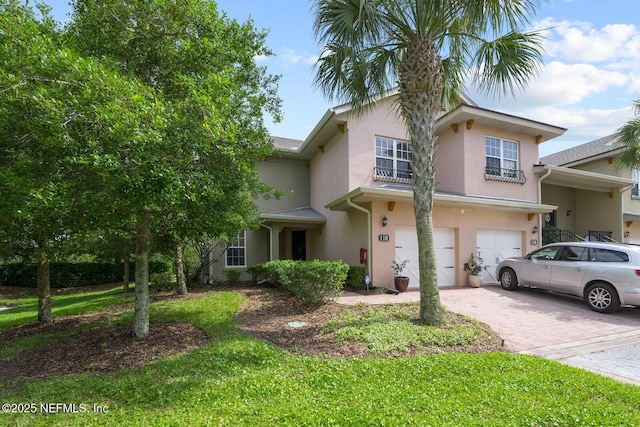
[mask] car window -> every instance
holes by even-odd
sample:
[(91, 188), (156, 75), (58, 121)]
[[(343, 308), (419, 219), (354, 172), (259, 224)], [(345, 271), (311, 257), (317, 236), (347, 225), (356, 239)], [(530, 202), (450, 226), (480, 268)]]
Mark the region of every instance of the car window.
[(530, 259), (535, 260), (554, 260), (557, 253), (562, 247), (560, 246), (555, 246), (547, 248), (542, 248), (539, 250), (534, 252), (530, 255)]
[(629, 262), (629, 255), (623, 252), (614, 250), (597, 248), (590, 248), (590, 260), (598, 262)]
[(567, 246), (562, 249), (558, 259), (561, 261), (588, 261), (588, 252), (587, 248), (576, 246)]

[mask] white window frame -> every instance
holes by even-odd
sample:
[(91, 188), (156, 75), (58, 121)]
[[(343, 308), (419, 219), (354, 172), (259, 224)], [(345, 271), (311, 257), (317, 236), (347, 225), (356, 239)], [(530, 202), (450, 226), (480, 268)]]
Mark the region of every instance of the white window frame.
[[(407, 141), (388, 137), (376, 136), (375, 139), (375, 154), (377, 175), (389, 178), (406, 179), (411, 179), (412, 173), (410, 165), (412, 153), (411, 144)], [(392, 170), (390, 174), (380, 173), (380, 169), (382, 169), (378, 164), (378, 158), (387, 161), (392, 160)], [(406, 165), (407, 167), (403, 169), (398, 168), (399, 165)], [(387, 143), (391, 148), (382, 146), (383, 143)], [(382, 155), (383, 150), (387, 151), (387, 155)], [(392, 151), (391, 156), (388, 155), (388, 151)]]
[(631, 197), (634, 199), (640, 199), (640, 169), (636, 168), (632, 168), (631, 171), (631, 179), (635, 181), (634, 187), (632, 188), (631, 193)]
[[(225, 260), (225, 268), (241, 268), (246, 267), (247, 257), (247, 244), (246, 246), (247, 238), (246, 240), (247, 235), (246, 230), (241, 231), (237, 238), (230, 242), (225, 250), (224, 258)], [(242, 264), (229, 263), (230, 260), (242, 260)], [(230, 249), (232, 251), (238, 251), (238, 254), (235, 255), (229, 254)]]
[[(520, 169), (519, 164), (519, 144), (517, 141), (491, 136), (485, 136), (485, 167), (499, 167), (495, 166), (489, 165), (487, 159), (498, 159), (499, 165), (500, 173), (491, 173), (487, 170), (487, 174), (491, 175), (500, 176), (507, 178), (517, 178)], [(489, 152), (497, 147), (489, 147), (489, 142), (496, 142), (499, 144), (498, 153)], [(505, 151), (509, 153), (515, 153), (515, 158), (507, 157)], [(512, 148), (506, 149), (506, 146), (512, 144), (515, 146), (515, 150)], [(507, 164), (510, 162), (515, 162), (514, 166)]]

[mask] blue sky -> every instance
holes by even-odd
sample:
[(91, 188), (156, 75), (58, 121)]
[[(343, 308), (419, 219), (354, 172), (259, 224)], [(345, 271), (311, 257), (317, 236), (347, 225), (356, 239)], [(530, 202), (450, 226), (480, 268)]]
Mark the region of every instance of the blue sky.
[[(487, 108), (567, 128), (567, 132), (561, 137), (541, 144), (539, 152), (542, 156), (611, 134), (632, 116), (632, 102), (640, 97), (640, 2), (636, 0), (548, 0), (539, 10), (532, 27), (536, 29), (549, 28), (546, 32), (544, 67), (536, 80), (522, 93), (498, 99), (487, 99), (470, 88), (467, 92), (481, 107)], [(279, 95), (283, 100), (284, 121), (276, 125), (267, 118), (266, 123), (272, 135), (303, 140), (331, 105), (313, 86), (313, 67), (319, 51), (312, 32), (313, 19), (308, 0), (218, 0), (218, 7), (232, 18), (243, 21), (250, 17), (258, 28), (270, 29), (267, 44), (277, 56), (256, 59), (269, 68), (269, 73), (281, 75)], [(45, 0), (52, 6), (54, 16), (62, 22), (70, 10), (66, 0)]]

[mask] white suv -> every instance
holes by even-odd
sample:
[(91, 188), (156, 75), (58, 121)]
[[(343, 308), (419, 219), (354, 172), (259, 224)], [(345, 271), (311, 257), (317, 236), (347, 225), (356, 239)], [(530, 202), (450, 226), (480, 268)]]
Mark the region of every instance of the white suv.
[(608, 313), (617, 309), (622, 305), (640, 306), (640, 246), (610, 243), (588, 242), (564, 242), (547, 245), (523, 257), (509, 258), (502, 261), (496, 266), (496, 273), (502, 287), (508, 290), (515, 290), (520, 286), (534, 287), (581, 297), (592, 310), (603, 313)]

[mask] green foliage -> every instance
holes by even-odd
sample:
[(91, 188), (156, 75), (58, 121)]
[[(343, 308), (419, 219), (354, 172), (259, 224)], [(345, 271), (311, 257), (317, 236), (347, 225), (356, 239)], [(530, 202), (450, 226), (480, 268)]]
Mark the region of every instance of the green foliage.
[[(477, 354), (448, 353), (406, 358), (392, 357), (341, 359), (296, 356), (240, 333), (236, 328), (234, 318), (242, 301), (238, 294), (216, 291), (201, 298), (154, 303), (151, 307), (152, 316), (162, 321), (186, 321), (209, 333), (212, 342), (199, 350), (158, 361), (143, 368), (125, 371), (112, 375), (83, 374), (28, 381), (22, 391), (0, 390), (0, 398), (6, 403), (47, 402), (84, 403), (108, 406), (108, 413), (68, 413), (45, 416), (41, 413), (3, 413), (3, 424), (14, 426), (76, 426), (131, 425), (133, 419), (148, 425), (305, 426), (389, 425), (480, 426), (631, 426), (640, 424), (640, 388), (553, 361), (527, 355), (503, 353)], [(16, 346), (18, 352), (39, 343), (18, 340), (6, 343), (5, 348)], [(384, 319), (380, 312), (372, 312), (371, 318)], [(128, 313), (111, 321), (127, 321)]]
[(391, 352), (404, 351), (411, 349), (424, 349), (428, 347), (450, 347), (466, 344), (489, 337), (488, 333), (480, 327), (476, 321), (458, 316), (458, 320), (455, 324), (444, 327), (426, 326), (417, 324), (413, 318), (417, 312), (415, 304), (399, 304), (372, 308), (361, 306), (359, 311), (344, 309), (339, 316), (329, 321), (324, 330), (325, 333), (333, 333), (339, 341), (360, 341), (372, 352), (378, 354), (387, 354)]
[[(123, 278), (123, 265), (110, 263), (50, 263), (50, 279), (52, 288), (64, 288), (121, 282)], [(30, 263), (13, 263), (0, 266), (0, 285), (6, 286), (37, 287), (37, 265)], [(165, 262), (150, 262), (149, 269), (151, 274), (165, 272), (170, 268)], [(131, 270), (135, 270), (135, 263), (131, 263)]]
[(366, 272), (366, 268), (363, 266), (349, 266), (349, 268), (344, 286), (344, 287), (356, 290), (365, 289), (366, 287), (365, 280)]
[(401, 276), (409, 261), (410, 260), (403, 260), (403, 261), (399, 263), (394, 260), (392, 263), (391, 267), (394, 271), (394, 275), (397, 277)]
[(334, 298), (341, 292), (348, 273), (349, 266), (341, 261), (332, 262), (315, 260), (311, 261), (277, 260), (264, 263), (269, 279), (293, 294), (299, 296), (304, 304), (309, 305), (320, 304)]
[(470, 256), (469, 261), (464, 263), (463, 268), (464, 271), (469, 273), (472, 275), (479, 275), (483, 271), (487, 269), (481, 256), (479, 252), (476, 256), (473, 252)]
[(263, 263), (264, 264), (258, 264), (247, 267), (247, 271), (252, 277), (252, 282), (255, 284), (264, 280), (269, 280), (269, 269), (267, 268), (267, 264)]
[(224, 272), (227, 282), (233, 284), (238, 282), (242, 274), (242, 271), (238, 269), (228, 269), (224, 271)]
[[(114, 305), (123, 304), (127, 304), (132, 301), (133, 297), (130, 293), (122, 293), (122, 287), (118, 286), (110, 289), (92, 292), (81, 292), (57, 295), (52, 309), (54, 316), (68, 316), (86, 313), (103, 309)], [(38, 302), (37, 297), (34, 295), (29, 298), (20, 300), (20, 305), (11, 308), (2, 312), (2, 316), (0, 316), (0, 330), (16, 326), (35, 322)]]
[(150, 286), (157, 290), (162, 291), (170, 291), (174, 289), (176, 280), (174, 275), (168, 272), (164, 272), (160, 273), (150, 274)]

